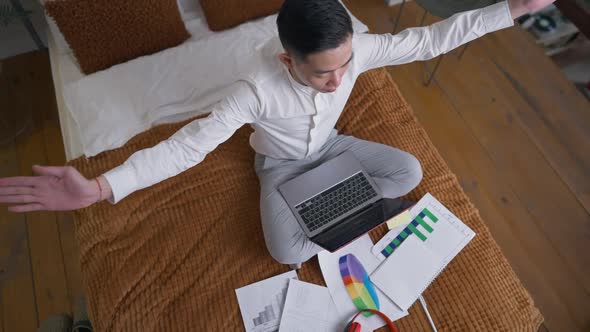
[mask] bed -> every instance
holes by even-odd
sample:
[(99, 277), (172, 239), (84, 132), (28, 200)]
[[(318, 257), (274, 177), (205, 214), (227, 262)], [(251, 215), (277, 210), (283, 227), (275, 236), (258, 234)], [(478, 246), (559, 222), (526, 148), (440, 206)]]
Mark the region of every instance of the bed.
[[(115, 205), (104, 202), (75, 213), (76, 239), (79, 245), (84, 288), (90, 317), (97, 331), (175, 331), (179, 330), (238, 331), (243, 329), (234, 289), (287, 271), (288, 267), (277, 263), (268, 255), (263, 240), (258, 207), (259, 197), (258, 181), (253, 169), (254, 153), (247, 144), (251, 128), (244, 127), (207, 157), (204, 162), (178, 176), (137, 192)], [(386, 70), (377, 68), (360, 76), (338, 125), (339, 132), (390, 145), (407, 151), (419, 158), (424, 170), (424, 181), (406, 198), (416, 200), (427, 192), (432, 193), (478, 234), (424, 293), (439, 331), (537, 331), (543, 318), (498, 247), (478, 213), (439, 154)], [(168, 137), (198, 113), (182, 112), (165, 120), (153, 121), (148, 128), (119, 146), (90, 156), (84, 156), (83, 137), (72, 112), (64, 98), (64, 87), (82, 77), (67, 50), (59, 49), (59, 37), (52, 33), (50, 40), (50, 51), (61, 123), (69, 163), (88, 177), (96, 176), (121, 163), (135, 151), (151, 146)], [(430, 328), (423, 312), (417, 304), (410, 308), (410, 315), (396, 322), (402, 331), (426, 331)], [(325, 285), (315, 257), (298, 271), (300, 280)], [(183, 17), (194, 38), (207, 38), (207, 31), (191, 30), (191, 26), (204, 26), (198, 7), (183, 12)], [(384, 224), (370, 234), (374, 242), (387, 230)]]

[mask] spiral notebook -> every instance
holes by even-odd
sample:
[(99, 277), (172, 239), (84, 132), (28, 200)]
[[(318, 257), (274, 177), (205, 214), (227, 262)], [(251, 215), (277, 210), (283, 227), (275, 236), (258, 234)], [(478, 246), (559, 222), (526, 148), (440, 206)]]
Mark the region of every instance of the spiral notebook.
[(371, 281), (388, 297), (403, 310), (407, 310), (448, 264), (471, 240), (475, 236), (474, 232), (430, 194), (426, 194), (410, 211), (413, 218), (390, 243), (382, 249), (381, 254), (386, 257), (384, 261), (370, 276)]

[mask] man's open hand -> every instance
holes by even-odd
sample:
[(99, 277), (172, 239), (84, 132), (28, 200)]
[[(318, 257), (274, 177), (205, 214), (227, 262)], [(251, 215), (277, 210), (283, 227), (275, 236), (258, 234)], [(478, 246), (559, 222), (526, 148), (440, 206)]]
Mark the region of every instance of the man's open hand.
[(95, 180), (88, 180), (72, 167), (51, 167), (33, 166), (33, 172), (39, 176), (26, 176), (20, 177), (0, 178), (0, 203), (5, 203), (10, 204), (8, 209), (13, 212), (25, 212), (41, 210), (74, 210), (86, 207), (98, 201), (100, 196), (100, 191)]
[(525, 14), (537, 11), (547, 6), (556, 0), (508, 0), (509, 5), (511, 14), (513, 19), (515, 19)]

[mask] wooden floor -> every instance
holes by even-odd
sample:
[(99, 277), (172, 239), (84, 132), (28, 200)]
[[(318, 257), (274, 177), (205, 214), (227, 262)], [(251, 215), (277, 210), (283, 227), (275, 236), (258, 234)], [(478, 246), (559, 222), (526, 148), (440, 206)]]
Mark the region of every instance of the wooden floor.
[[(72, 311), (72, 304), (82, 293), (80, 270), (72, 220), (70, 214), (41, 212), (22, 215), (8, 213), (5, 208), (0, 208), (0, 332), (24, 331), (35, 331), (39, 322), (52, 314)], [(10, 113), (26, 117), (29, 113), (32, 120), (24, 133), (12, 142), (0, 146), (0, 177), (18, 175), (30, 175), (32, 164), (64, 165), (65, 155), (60, 130), (47, 52), (35, 52), (2, 61), (2, 71), (0, 75), (0, 111), (5, 118)]]
[[(390, 72), (432, 139), (481, 213), (508, 259), (546, 318), (545, 326), (550, 331), (590, 331), (590, 103), (579, 94), (525, 32), (512, 28), (472, 42), (460, 61), (456, 52), (446, 55), (433, 84), (427, 88), (422, 85), (423, 64), (417, 63), (390, 68)], [(82, 292), (80, 272), (72, 221), (68, 214), (42, 213), (16, 215), (0, 210), (0, 332), (33, 331), (39, 322), (51, 314), (71, 311), (72, 303)], [(0, 112), (32, 112), (34, 120), (29, 129), (16, 140), (0, 147), (0, 177), (29, 173), (34, 163), (58, 165), (65, 163), (47, 52), (35, 52), (0, 62)], [(400, 7), (386, 8), (381, 0), (348, 0), (348, 4), (352, 11), (376, 32), (391, 32), (392, 20)], [(411, 3), (403, 10), (402, 27), (417, 26), (423, 12)]]

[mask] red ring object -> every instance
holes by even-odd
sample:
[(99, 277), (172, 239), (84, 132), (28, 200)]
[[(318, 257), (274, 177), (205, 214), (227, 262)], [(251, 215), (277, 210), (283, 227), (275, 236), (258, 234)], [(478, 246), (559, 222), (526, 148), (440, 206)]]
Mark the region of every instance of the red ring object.
[(398, 332), (397, 328), (396, 327), (393, 323), (386, 315), (381, 312), (377, 310), (371, 309), (364, 309), (355, 314), (355, 315), (351, 320), (348, 325), (348, 329), (344, 332), (360, 332), (361, 325), (358, 323), (354, 322), (355, 320), (361, 313), (366, 312), (370, 312), (377, 315), (383, 320), (385, 321), (390, 331), (391, 332)]

